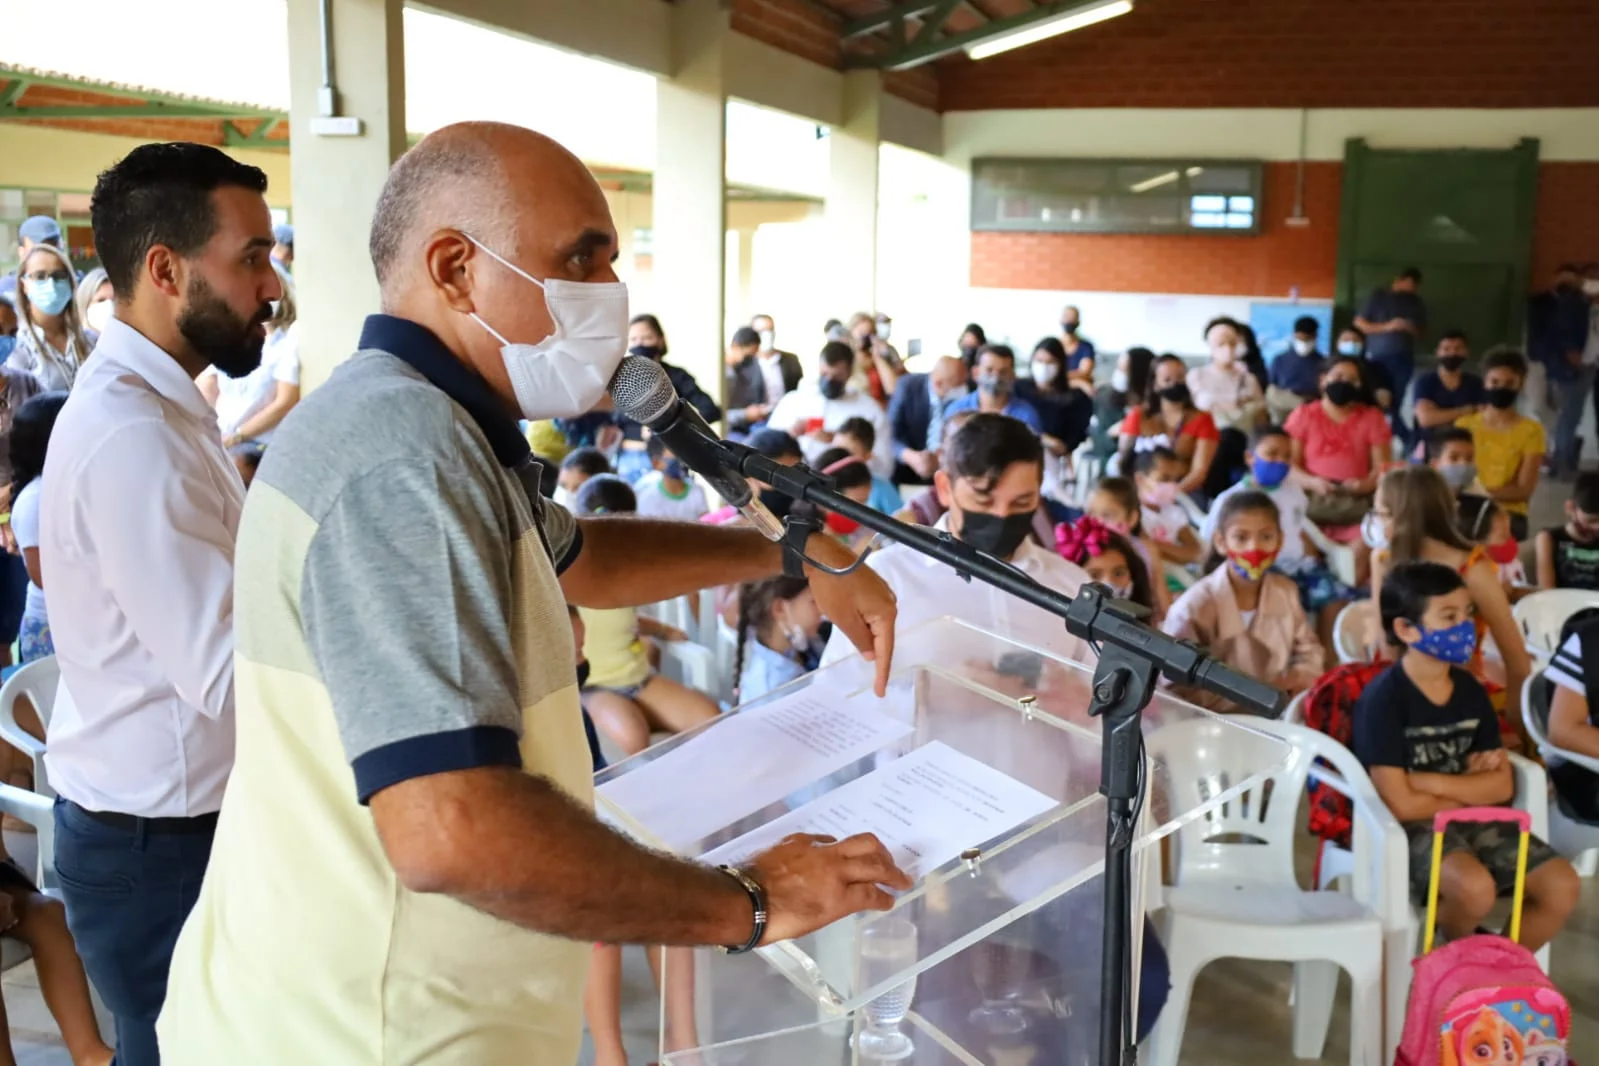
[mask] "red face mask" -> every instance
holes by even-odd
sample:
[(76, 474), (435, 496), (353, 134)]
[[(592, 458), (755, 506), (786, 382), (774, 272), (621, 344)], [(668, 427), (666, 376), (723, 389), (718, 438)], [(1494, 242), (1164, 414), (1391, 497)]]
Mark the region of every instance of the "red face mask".
[(1512, 539), (1496, 545), (1489, 545), (1486, 550), (1490, 558), (1498, 565), (1507, 565), (1519, 559), (1519, 544)]
[(1278, 552), (1260, 549), (1240, 552), (1229, 552), (1227, 558), (1237, 574), (1250, 581), (1259, 581), (1269, 569), (1277, 557)]
[(835, 513), (828, 513), (825, 518), (825, 524), (828, 530), (840, 536), (850, 536), (860, 528), (859, 522)]

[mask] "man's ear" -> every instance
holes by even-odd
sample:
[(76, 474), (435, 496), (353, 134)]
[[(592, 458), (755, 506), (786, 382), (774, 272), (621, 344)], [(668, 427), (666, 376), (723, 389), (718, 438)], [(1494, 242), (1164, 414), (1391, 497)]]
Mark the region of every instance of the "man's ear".
[(947, 511), (954, 509), (953, 490), (953, 483), (947, 472), (941, 469), (934, 472), (934, 490), (941, 505)]

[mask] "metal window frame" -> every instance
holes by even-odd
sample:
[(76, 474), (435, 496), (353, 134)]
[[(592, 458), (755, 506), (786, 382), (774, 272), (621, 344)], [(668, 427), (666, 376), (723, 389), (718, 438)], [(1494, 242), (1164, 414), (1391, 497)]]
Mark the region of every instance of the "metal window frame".
[[(1263, 231), (1265, 162), (1259, 159), (1179, 157), (1162, 158), (1118, 157), (1033, 157), (983, 156), (971, 160), (970, 228), (972, 232), (1089, 234), (1100, 235), (1190, 235), (1242, 237), (1260, 236)], [(1243, 169), (1248, 173), (1255, 204), (1253, 223), (1249, 228), (1197, 227), (1185, 222), (1173, 226), (1143, 225), (1121, 222), (1078, 224), (1033, 220), (1018, 222), (978, 222), (978, 203), (981, 168), (989, 166), (1029, 167), (1057, 166), (1076, 165), (1099, 167), (1137, 166), (1142, 167), (1166, 167), (1178, 171), (1179, 190), (1186, 190), (1189, 180), (1185, 170), (1194, 167)], [(1187, 190), (1184, 197), (1208, 194)]]

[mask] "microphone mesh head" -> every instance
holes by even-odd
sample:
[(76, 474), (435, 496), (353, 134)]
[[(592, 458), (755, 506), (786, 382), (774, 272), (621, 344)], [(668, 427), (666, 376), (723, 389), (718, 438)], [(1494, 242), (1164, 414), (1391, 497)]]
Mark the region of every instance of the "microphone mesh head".
[(616, 409), (625, 416), (637, 422), (647, 425), (669, 412), (677, 402), (677, 395), (666, 373), (656, 361), (640, 356), (625, 356), (610, 382), (609, 391)]

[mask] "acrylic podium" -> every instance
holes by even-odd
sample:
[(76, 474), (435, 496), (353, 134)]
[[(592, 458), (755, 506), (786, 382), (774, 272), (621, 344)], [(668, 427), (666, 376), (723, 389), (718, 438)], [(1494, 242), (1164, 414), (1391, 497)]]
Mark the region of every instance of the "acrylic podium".
[[(1087, 715), (1092, 667), (1059, 659), (1045, 650), (1056, 635), (1043, 633), (1035, 647), (945, 617), (900, 634), (888, 698), (872, 694), (872, 666), (853, 656), (609, 769), (597, 778), (599, 815), (643, 843), (689, 857), (735, 864), (796, 831), (841, 836), (875, 830), (916, 883), (890, 910), (851, 917), (804, 938), (734, 958), (710, 949), (670, 949), (662, 989), (662, 1066), (842, 1066), (886, 1062), (926, 1066), (1093, 1066), (1097, 1055), (1105, 821), (1098, 722)], [(1146, 759), (1147, 790), (1134, 857), (1134, 886), (1158, 883), (1160, 837), (1230, 800), (1282, 764), (1288, 752), (1279, 740), (1159, 693), (1143, 718), (1145, 740), (1162, 730), (1191, 731), (1196, 743), (1228, 745), (1233, 775), (1202, 789), (1172, 790), (1160, 759)], [(1134, 985), (1143, 922), (1134, 921)], [(1197, 794), (1207, 799), (1183, 807), (1177, 796)]]

